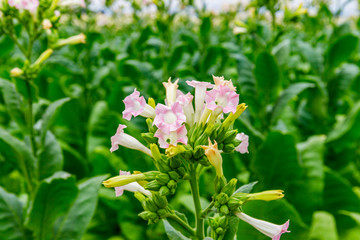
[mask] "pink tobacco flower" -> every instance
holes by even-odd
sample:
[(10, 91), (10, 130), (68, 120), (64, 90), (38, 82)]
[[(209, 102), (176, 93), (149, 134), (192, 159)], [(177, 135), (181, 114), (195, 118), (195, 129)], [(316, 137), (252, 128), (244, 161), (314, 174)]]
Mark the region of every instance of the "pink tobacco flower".
[(166, 133), (177, 130), (186, 120), (186, 116), (184, 115), (183, 110), (181, 106), (178, 102), (176, 102), (170, 106), (168, 106), (161, 104), (157, 104), (155, 111), (156, 115), (153, 124), (157, 126), (162, 131)]
[(251, 225), (265, 235), (269, 237), (273, 240), (279, 240), (282, 234), (291, 231), (288, 231), (289, 224), (289, 220), (283, 224), (281, 225), (274, 224), (269, 222), (257, 219), (249, 216), (242, 212), (236, 212), (235, 215), (244, 221)]
[(129, 120), (130, 120), (133, 115), (135, 117), (139, 115), (149, 118), (154, 118), (155, 116), (155, 111), (150, 105), (146, 104), (146, 102), (143, 96), (140, 97), (140, 92), (139, 92), (135, 89), (134, 88), (134, 92), (125, 98), (123, 101), (125, 105), (125, 109), (123, 112), (123, 118)]
[[(124, 190), (132, 192), (139, 192), (143, 194), (148, 196), (151, 195), (151, 192), (147, 190), (144, 189), (140, 184), (136, 182), (133, 182), (126, 185), (118, 187), (115, 187), (115, 191), (116, 197), (118, 197), (122, 195), (124, 191)], [(120, 169), (120, 174), (118, 175), (131, 175), (131, 173), (130, 172), (122, 171)]]
[(191, 94), (191, 93), (184, 94), (180, 91), (177, 91), (177, 95), (176, 102), (180, 102), (179, 103), (182, 107), (185, 115), (186, 117), (186, 123), (192, 126), (194, 122), (194, 109), (192, 103), (193, 97)]
[(167, 148), (171, 145), (177, 146), (177, 143), (182, 143), (186, 145), (188, 140), (187, 134), (187, 130), (185, 126), (185, 125), (180, 126), (177, 130), (169, 132), (169, 133), (164, 132), (160, 129), (159, 129), (155, 132), (154, 137), (156, 137), (159, 139), (159, 143), (161, 148)]
[(247, 135), (243, 133), (238, 133), (240, 134), (237, 134), (235, 139), (240, 140), (241, 142), (237, 147), (236, 145), (235, 150), (243, 154), (245, 153), (249, 153), (248, 150), (249, 143), (249, 139), (248, 135)]
[(19, 10), (27, 10), (32, 13), (36, 12), (37, 9), (39, 5), (39, 0), (8, 0), (8, 4), (13, 7), (14, 7)]
[(201, 82), (194, 80), (190, 81), (186, 81), (186, 83), (190, 86), (195, 88), (195, 114), (194, 118), (195, 122), (198, 122), (201, 116), (201, 114), (204, 109), (204, 104), (206, 93), (207, 88), (212, 88), (215, 86), (214, 85), (207, 82)]
[(123, 132), (126, 127), (126, 125), (119, 124), (117, 131), (115, 135), (111, 137), (111, 142), (112, 146), (110, 150), (112, 152), (118, 149), (118, 145), (119, 145), (132, 149), (138, 150), (150, 156), (152, 156), (150, 149), (149, 149), (142, 144), (135, 138)]
[(224, 79), (223, 75), (222, 77), (218, 77), (213, 75), (213, 79), (215, 84), (215, 88), (218, 88), (220, 86), (228, 86), (232, 91), (236, 91), (236, 87), (234, 87), (232, 81), (230, 80), (224, 80)]
[(205, 99), (206, 103), (206, 107), (211, 110), (215, 110), (216, 108), (220, 108), (224, 113), (228, 113), (230, 112), (234, 113), (236, 112), (236, 108), (239, 103), (239, 94), (236, 94), (236, 92), (231, 90), (228, 86), (224, 86), (220, 85), (218, 88), (210, 90), (211, 91), (206, 92), (206, 97)]

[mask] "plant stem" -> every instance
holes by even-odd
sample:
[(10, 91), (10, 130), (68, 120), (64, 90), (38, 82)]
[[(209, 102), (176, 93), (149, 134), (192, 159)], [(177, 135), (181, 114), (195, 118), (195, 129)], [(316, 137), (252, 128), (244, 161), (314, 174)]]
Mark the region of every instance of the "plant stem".
[(178, 223), (187, 231), (192, 235), (195, 235), (196, 234), (194, 229), (192, 228), (184, 221), (175, 214), (172, 214), (167, 217), (170, 218), (174, 220)]
[(197, 164), (196, 166), (195, 164), (190, 166), (190, 184), (194, 203), (195, 207), (196, 228), (196, 236), (199, 240), (204, 239), (204, 222), (202, 218), (201, 217), (201, 208), (199, 191), (198, 182), (196, 171)]
[(214, 201), (212, 201), (205, 209), (201, 211), (201, 213), (200, 217), (204, 219), (211, 210), (214, 205)]

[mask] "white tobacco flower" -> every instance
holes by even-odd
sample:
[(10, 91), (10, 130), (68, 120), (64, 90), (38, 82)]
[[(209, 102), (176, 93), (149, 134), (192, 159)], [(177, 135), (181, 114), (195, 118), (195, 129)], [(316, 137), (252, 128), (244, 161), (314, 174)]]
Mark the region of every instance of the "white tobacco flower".
[[(151, 194), (151, 192), (147, 190), (143, 189), (145, 188), (140, 185), (140, 184), (136, 182), (133, 182), (119, 187), (115, 187), (115, 193), (117, 197), (122, 195), (124, 191), (124, 190), (132, 192), (139, 192), (145, 195), (150, 196)], [(131, 175), (131, 172), (121, 171), (121, 169), (119, 175)]]
[(273, 240), (279, 240), (282, 234), (291, 231), (288, 231), (289, 224), (289, 220), (283, 224), (281, 225), (274, 224), (266, 221), (257, 219), (249, 216), (242, 212), (236, 212), (235, 215), (244, 221), (251, 225), (265, 235), (269, 237)]
[(207, 82), (201, 82), (194, 80), (190, 81), (186, 81), (186, 83), (190, 86), (195, 88), (195, 116), (194, 121), (197, 122), (198, 122), (201, 116), (201, 114), (204, 109), (204, 104), (206, 93), (207, 88), (212, 88), (215, 86), (214, 85)]
[(123, 132), (125, 127), (126, 129), (126, 125), (119, 124), (117, 131), (115, 135), (111, 137), (111, 142), (112, 146), (110, 150), (112, 152), (118, 149), (118, 145), (119, 145), (132, 149), (138, 150), (150, 156), (152, 156), (151, 151), (141, 143), (135, 138)]

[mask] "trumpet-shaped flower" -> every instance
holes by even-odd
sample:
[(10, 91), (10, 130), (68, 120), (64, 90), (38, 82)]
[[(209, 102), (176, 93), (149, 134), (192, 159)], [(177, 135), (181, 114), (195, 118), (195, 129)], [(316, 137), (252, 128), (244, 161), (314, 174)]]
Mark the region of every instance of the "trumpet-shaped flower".
[(177, 130), (168, 132), (168, 133), (163, 131), (160, 129), (159, 129), (155, 132), (154, 137), (157, 137), (159, 140), (159, 144), (161, 148), (168, 148), (170, 144), (171, 145), (177, 146), (177, 143), (182, 143), (186, 145), (188, 140), (187, 133), (187, 131), (185, 125), (181, 125)]
[(76, 7), (81, 6), (79, 7), (85, 8), (86, 6), (85, 1), (83, 0), (59, 0), (58, 2), (58, 6), (65, 7)]
[(269, 237), (273, 240), (279, 240), (282, 234), (291, 231), (288, 231), (289, 224), (289, 220), (285, 223), (281, 225), (274, 224), (269, 222), (257, 219), (249, 216), (242, 212), (236, 212), (235, 215), (244, 221), (251, 225), (265, 235)]
[(176, 102), (170, 106), (168, 106), (161, 104), (157, 104), (155, 111), (156, 115), (153, 124), (157, 126), (162, 131), (166, 133), (177, 130), (186, 120), (186, 116), (184, 115), (183, 110), (181, 106), (178, 102)]
[(211, 165), (215, 168), (216, 172), (218, 178), (221, 178), (223, 176), (222, 161), (222, 157), (219, 150), (218, 151), (218, 146), (216, 141), (214, 141), (214, 144), (212, 144), (210, 138), (208, 146), (202, 146), (202, 147), (205, 151), (205, 155), (206, 155)]
[(228, 86), (232, 91), (236, 91), (236, 87), (234, 87), (232, 81), (230, 80), (224, 80), (224, 78), (222, 75), (221, 77), (215, 76), (213, 74), (213, 79), (215, 84), (215, 88), (218, 88), (220, 86)]
[(142, 144), (135, 138), (123, 132), (125, 127), (126, 129), (126, 125), (119, 124), (117, 131), (115, 135), (111, 137), (111, 142), (112, 146), (110, 150), (112, 152), (118, 149), (118, 145), (120, 145), (128, 148), (137, 150), (141, 151), (150, 156), (152, 156), (150, 149), (149, 149)]
[(219, 85), (218, 87), (206, 92), (206, 96), (205, 100), (206, 102), (206, 107), (211, 110), (215, 110), (216, 108), (220, 108), (224, 113), (228, 113), (230, 112), (234, 113), (236, 112), (236, 108), (239, 103), (239, 94), (236, 94), (236, 92), (232, 90), (227, 86)]
[(176, 102), (176, 91), (178, 88), (178, 84), (177, 84), (179, 80), (176, 80), (173, 84), (171, 81), (171, 76), (168, 80), (168, 82), (163, 82), (163, 84), (166, 90), (166, 104), (169, 106)]
[[(117, 197), (122, 195), (124, 191), (124, 190), (132, 192), (139, 192), (143, 194), (148, 196), (151, 195), (151, 192), (147, 190), (144, 189), (140, 184), (136, 182), (132, 182), (132, 183), (127, 184), (123, 186), (117, 187), (115, 187), (115, 193)], [(129, 172), (124, 171), (120, 171), (120, 176), (123, 175), (131, 175), (131, 173)]]
[(186, 83), (190, 86), (195, 88), (195, 114), (194, 118), (195, 122), (198, 122), (201, 116), (201, 114), (204, 109), (204, 104), (206, 93), (207, 88), (212, 88), (215, 86), (214, 85), (207, 82), (201, 82), (194, 80), (190, 81), (186, 81)]
[(39, 0), (8, 0), (8, 4), (13, 7), (14, 7), (19, 10), (27, 10), (32, 13), (36, 12), (37, 9), (39, 5)]
[(140, 115), (147, 118), (154, 118), (155, 116), (155, 110), (150, 105), (146, 104), (146, 102), (143, 96), (140, 97), (140, 92), (139, 92), (135, 89), (134, 88), (134, 92), (125, 98), (123, 101), (125, 105), (125, 109), (123, 112), (123, 118), (129, 120), (130, 120), (132, 116), (136, 117), (136, 116)]
[(248, 135), (247, 135), (242, 132), (242, 133), (237, 134), (235, 139), (239, 140), (242, 142), (239, 145), (235, 147), (235, 150), (243, 154), (245, 153), (249, 153), (248, 150), (249, 143), (249, 139)]
[(192, 103), (193, 97), (191, 94), (191, 93), (184, 94), (180, 91), (178, 91), (176, 101), (182, 106), (184, 113), (186, 117), (186, 123), (192, 126), (194, 122), (194, 109)]

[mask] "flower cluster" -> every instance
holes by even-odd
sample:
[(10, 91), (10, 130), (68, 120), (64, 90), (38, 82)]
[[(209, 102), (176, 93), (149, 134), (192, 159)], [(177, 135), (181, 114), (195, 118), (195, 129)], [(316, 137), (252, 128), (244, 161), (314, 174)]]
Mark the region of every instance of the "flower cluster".
[[(187, 179), (190, 183), (193, 195), (199, 194), (196, 186), (199, 173), (198, 167), (205, 166), (212, 166), (216, 173), (214, 181), (215, 192), (210, 206), (204, 210), (197, 209), (199, 221), (212, 211), (216, 211), (215, 217), (208, 219), (212, 230), (211, 236), (215, 239), (222, 239), (227, 230), (228, 216), (236, 216), (252, 225), (260, 231), (274, 240), (279, 238), (281, 234), (287, 231), (288, 222), (283, 225), (277, 225), (253, 218), (242, 212), (241, 206), (250, 200), (276, 200), (284, 196), (282, 191), (276, 190), (250, 194), (235, 191), (237, 180), (233, 179), (227, 182), (223, 172), (223, 163), (222, 154), (235, 152), (248, 153), (249, 137), (243, 132), (239, 133), (232, 127), (236, 119), (244, 112), (247, 107), (244, 103), (239, 104), (239, 96), (231, 80), (226, 80), (222, 77), (213, 76), (214, 83), (191, 81), (186, 81), (186, 84), (194, 88), (194, 95), (179, 90), (178, 80), (173, 82), (169, 79), (163, 83), (166, 90), (166, 96), (163, 103), (157, 103), (150, 97), (147, 102), (136, 89), (123, 100), (125, 107), (123, 118), (127, 120), (139, 116), (145, 117), (149, 131), (141, 134), (145, 144), (124, 132), (126, 125), (120, 124), (114, 136), (111, 137), (111, 152), (116, 151), (121, 146), (140, 151), (151, 157), (157, 170), (141, 173), (136, 171), (132, 173), (120, 171), (120, 175), (106, 180), (103, 184), (107, 187), (115, 187), (116, 196), (121, 196), (124, 190), (134, 192), (137, 199), (142, 203), (145, 211), (138, 215), (150, 223), (154, 223), (165, 218), (179, 221), (174, 212), (165, 200), (167, 195), (175, 194), (178, 183)], [(182, 222), (178, 222), (191, 234), (196, 234), (198, 238), (203, 238), (203, 233), (198, 228), (194, 230)], [(199, 216), (200, 211), (205, 216)], [(194, 201), (199, 198), (194, 197)], [(195, 207), (200, 205), (195, 203)]]

